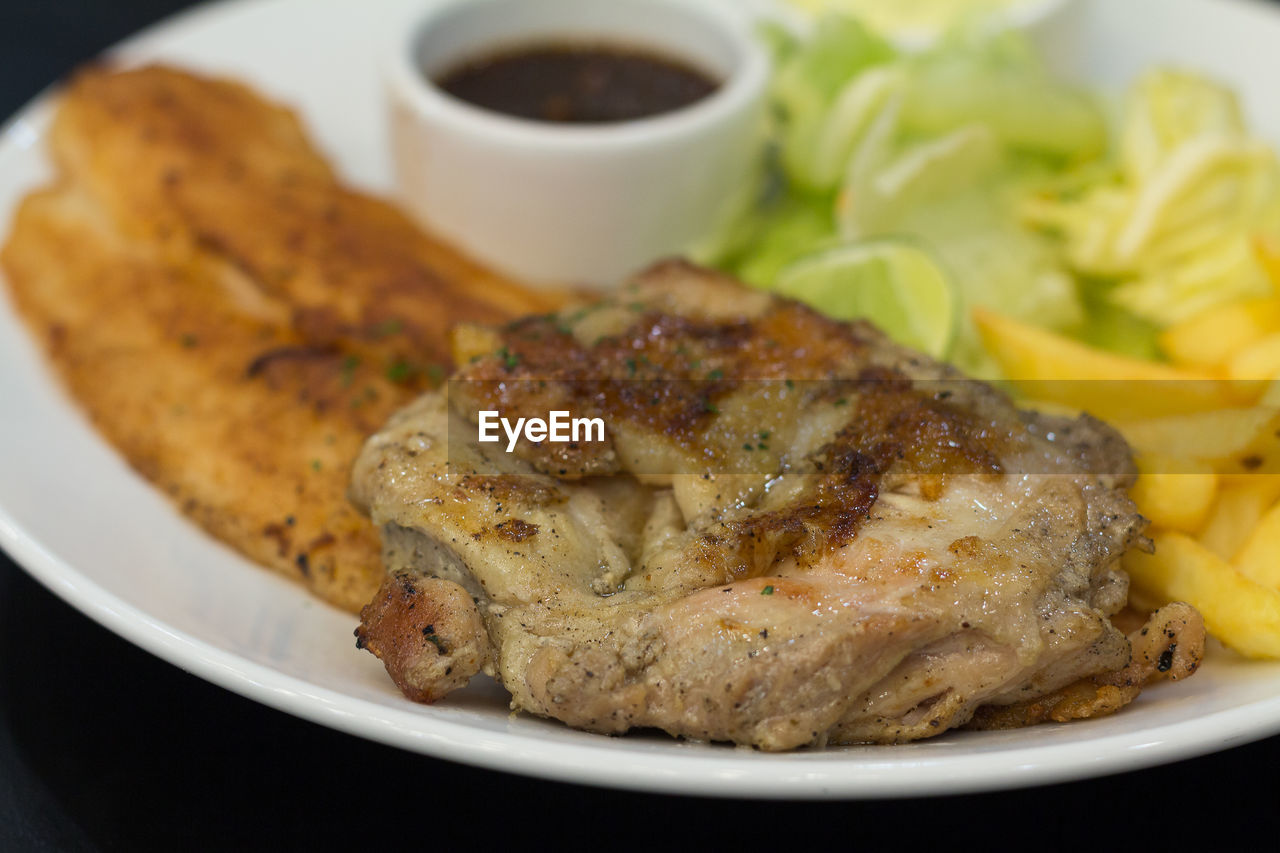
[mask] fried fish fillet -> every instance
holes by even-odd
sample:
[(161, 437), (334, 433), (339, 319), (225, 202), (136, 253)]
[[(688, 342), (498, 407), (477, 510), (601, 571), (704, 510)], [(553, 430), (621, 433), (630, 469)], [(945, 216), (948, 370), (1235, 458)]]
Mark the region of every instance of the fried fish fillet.
[(57, 180), (23, 201), (0, 257), (12, 299), (70, 390), (102, 432), (138, 471), (164, 489), (186, 514), (252, 559), (305, 581), (321, 597), (352, 610), (369, 600), (382, 577), (376, 531), (345, 500), (350, 465), (362, 442), (391, 412), (437, 382), (448, 368), (447, 329), (460, 320), (491, 322), (548, 306), (553, 298), (531, 292), (476, 265), (420, 230), (393, 206), (342, 186), (290, 110), (265, 101), (244, 85), (158, 66), (125, 71), (90, 68), (72, 79), (61, 100), (50, 138)]
[[(1108, 713), (1127, 703), (1150, 678), (1190, 676), (1203, 648), (1204, 627), (1192, 608), (1177, 604), (1131, 640), (1111, 621), (1128, 596), (1120, 555), (1146, 543), (1143, 520), (1124, 490), (1135, 470), (1120, 434), (1090, 417), (1056, 418), (1018, 410), (997, 390), (893, 343), (867, 323), (840, 323), (703, 270), (672, 262), (645, 273), (626, 291), (581, 309), (534, 317), (464, 337), (490, 347), (467, 359), (446, 389), (426, 393), (368, 441), (354, 468), (353, 496), (383, 528), (389, 579), (363, 614), (357, 641), (379, 656), (407, 696), (432, 702), (483, 670), (509, 689), (514, 707), (602, 733), (654, 726), (676, 735), (782, 749), (827, 742), (897, 742), (931, 736), (971, 721), (990, 726)], [(603, 440), (482, 442), (477, 425), (479, 411), (496, 411), (512, 421), (562, 411), (608, 423)]]

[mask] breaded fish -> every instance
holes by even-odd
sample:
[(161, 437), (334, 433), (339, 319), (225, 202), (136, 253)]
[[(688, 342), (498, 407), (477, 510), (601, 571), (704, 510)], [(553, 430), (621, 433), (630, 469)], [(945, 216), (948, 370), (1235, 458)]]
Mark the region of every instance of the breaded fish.
[(371, 598), (382, 576), (377, 533), (345, 500), (351, 464), (365, 437), (449, 370), (446, 331), (458, 321), (493, 322), (553, 305), (554, 297), (529, 291), (486, 270), (421, 231), (392, 205), (343, 187), (309, 140), (296, 116), (241, 85), (159, 66), (127, 71), (89, 69), (77, 75), (66, 89), (50, 136), (57, 180), (23, 201), (0, 257), (13, 301), (68, 386), (99, 428), (138, 471), (164, 489), (186, 514), (252, 559), (305, 581), (320, 597), (354, 610)]

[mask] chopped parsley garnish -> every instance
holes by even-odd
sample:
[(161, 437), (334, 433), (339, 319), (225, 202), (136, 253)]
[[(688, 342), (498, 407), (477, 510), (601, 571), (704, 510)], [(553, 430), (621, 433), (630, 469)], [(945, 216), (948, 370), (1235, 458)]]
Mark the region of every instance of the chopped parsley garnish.
[(400, 359), (388, 366), (385, 375), (388, 380), (395, 383), (401, 383), (410, 379), (416, 371), (410, 364), (402, 359)]
[(394, 335), (401, 331), (403, 327), (402, 321), (398, 318), (391, 318), (375, 325), (372, 330), (374, 335), (379, 338)]
[(566, 317), (562, 317), (557, 315), (554, 321), (554, 325), (557, 332), (567, 335), (572, 333), (573, 327), (589, 313), (589, 309), (585, 308), (575, 311)]
[(774, 585), (767, 585), (761, 590), (761, 595), (772, 595), (774, 592)]
[(360, 357), (354, 354), (345, 356), (341, 364), (340, 377), (340, 385), (345, 388), (350, 386), (354, 380), (354, 374), (361, 361)]
[(718, 380), (724, 378), (724, 370), (717, 368), (709, 372), (706, 378), (712, 381)]
[(521, 358), (519, 354), (511, 352), (505, 345), (497, 351), (497, 355), (502, 362), (504, 367), (508, 370), (514, 369), (520, 362)]

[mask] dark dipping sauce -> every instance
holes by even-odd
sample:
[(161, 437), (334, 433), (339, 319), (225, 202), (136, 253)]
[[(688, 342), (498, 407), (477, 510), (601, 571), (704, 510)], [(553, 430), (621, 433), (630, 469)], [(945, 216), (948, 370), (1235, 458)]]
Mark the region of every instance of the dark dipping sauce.
[(506, 115), (542, 122), (567, 123), (615, 123), (650, 117), (677, 110), (705, 98), (718, 89), (719, 83), (699, 70), (669, 58), (621, 46), (542, 44), (512, 49), (467, 62), (437, 78), (436, 84), (449, 94), (477, 106)]

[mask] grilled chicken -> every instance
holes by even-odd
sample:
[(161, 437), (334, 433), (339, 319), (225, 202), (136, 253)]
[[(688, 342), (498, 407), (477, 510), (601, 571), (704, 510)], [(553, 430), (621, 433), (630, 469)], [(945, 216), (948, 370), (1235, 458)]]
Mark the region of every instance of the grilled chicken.
[[(1117, 561), (1127, 548), (1145, 545), (1143, 520), (1122, 488), (1134, 477), (1128, 448), (1113, 430), (1087, 416), (1072, 420), (1021, 412), (997, 391), (891, 342), (867, 323), (841, 323), (681, 262), (655, 266), (609, 300), (492, 329), (460, 329), (450, 387), (422, 396), (367, 442), (354, 468), (352, 497), (382, 529), (387, 581), (356, 632), (410, 697), (433, 700), (481, 670), (496, 677), (511, 693), (513, 707), (601, 733), (655, 726), (675, 735), (781, 749), (826, 742), (897, 742), (929, 736), (966, 723), (984, 706), (1020, 709), (991, 721), (1033, 717), (1026, 704), (1069, 688), (1097, 693), (1109, 675), (1133, 671), (1130, 640), (1109, 619), (1126, 603), (1127, 583)], [(560, 410), (605, 420), (605, 441), (478, 442), (478, 412), (493, 409), (512, 420)], [(1182, 620), (1183, 649), (1193, 649), (1194, 620)], [(1188, 675), (1197, 661), (1183, 656), (1177, 675)]]

